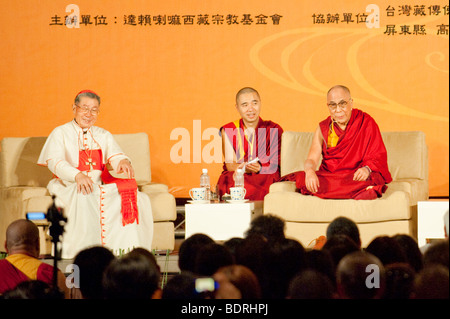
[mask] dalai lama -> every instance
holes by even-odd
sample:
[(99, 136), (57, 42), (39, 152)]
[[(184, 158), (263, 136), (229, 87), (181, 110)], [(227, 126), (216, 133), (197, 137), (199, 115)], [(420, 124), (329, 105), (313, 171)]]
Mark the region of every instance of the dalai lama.
[[(348, 88), (340, 84), (331, 88), (327, 94), (327, 104), (330, 116), (320, 123), (315, 132), (309, 153), (304, 165), (304, 171), (295, 172), (285, 176), (280, 180), (288, 180), (295, 181), (299, 192), (306, 195), (314, 195), (321, 198), (336, 199), (375, 199), (382, 196), (387, 188), (387, 184), (392, 181), (387, 162), (387, 152), (378, 126), (373, 118), (368, 114), (358, 109), (353, 108), (353, 101)], [(318, 167), (321, 156), (324, 157), (318, 170), (314, 170)]]

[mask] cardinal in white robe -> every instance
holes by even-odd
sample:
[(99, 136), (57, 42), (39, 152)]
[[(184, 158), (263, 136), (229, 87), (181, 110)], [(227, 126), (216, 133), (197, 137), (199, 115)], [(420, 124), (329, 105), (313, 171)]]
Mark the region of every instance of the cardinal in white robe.
[[(94, 125), (99, 114), (100, 98), (94, 91), (84, 90), (77, 94), (73, 107), (74, 119), (70, 122), (55, 128), (48, 137), (38, 160), (39, 165), (47, 166), (54, 176), (47, 187), (51, 195), (56, 195), (56, 206), (62, 208), (67, 219), (61, 243), (62, 257), (70, 259), (83, 249), (96, 245), (101, 245), (112, 250), (117, 256), (128, 252), (137, 246), (150, 250), (153, 236), (153, 219), (150, 200), (147, 195), (138, 191), (130, 159), (124, 154), (110, 132)], [(123, 173), (129, 178), (123, 179), (115, 178), (110, 175), (107, 163), (119, 174)]]

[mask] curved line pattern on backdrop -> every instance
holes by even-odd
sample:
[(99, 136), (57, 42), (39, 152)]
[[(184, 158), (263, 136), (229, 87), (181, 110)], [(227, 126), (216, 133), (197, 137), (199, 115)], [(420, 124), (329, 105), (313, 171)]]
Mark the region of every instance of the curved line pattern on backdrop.
[[(368, 93), (382, 102), (378, 102), (365, 99), (357, 98), (359, 103), (371, 106), (382, 110), (404, 115), (425, 119), (437, 121), (448, 122), (448, 117), (442, 116), (421, 111), (412, 108), (395, 101), (376, 90), (362, 72), (358, 63), (358, 54), (362, 45), (372, 38), (378, 36), (383, 36), (383, 30), (378, 29), (377, 31), (366, 29), (347, 29), (329, 28), (321, 30), (316, 28), (301, 28), (284, 31), (264, 38), (257, 42), (251, 49), (249, 53), (250, 60), (254, 67), (263, 75), (277, 83), (290, 89), (304, 93), (323, 97), (328, 90), (327, 86), (314, 77), (311, 67), (313, 56), (308, 57), (301, 68), (303, 76), (312, 87), (308, 87), (300, 83), (293, 74), (289, 64), (292, 60), (292, 55), (300, 49), (303, 45), (307, 45), (309, 41), (323, 36), (336, 35), (341, 39), (352, 36), (358, 36), (359, 39), (354, 42), (348, 49), (346, 56), (346, 64), (351, 75), (357, 84)], [(282, 49), (280, 56), (281, 68), (285, 75), (281, 74), (275, 70), (269, 67), (261, 60), (260, 55), (266, 49), (273, 45), (275, 41), (291, 36), (301, 36)], [(446, 54), (440, 52), (430, 52), (424, 59), (425, 64), (435, 70), (448, 73), (448, 70), (437, 67), (432, 61), (435, 56), (440, 62), (445, 61)]]

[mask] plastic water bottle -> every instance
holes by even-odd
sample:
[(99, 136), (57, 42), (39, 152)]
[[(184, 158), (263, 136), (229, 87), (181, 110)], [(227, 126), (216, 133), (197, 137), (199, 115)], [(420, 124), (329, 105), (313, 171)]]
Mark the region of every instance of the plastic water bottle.
[(210, 182), (210, 178), (208, 174), (208, 171), (205, 167), (203, 170), (202, 168), (202, 173), (200, 177), (200, 187), (204, 187), (206, 190), (206, 200), (210, 200), (211, 199)]
[(237, 169), (234, 177), (235, 187), (244, 187), (244, 173), (242, 169)]

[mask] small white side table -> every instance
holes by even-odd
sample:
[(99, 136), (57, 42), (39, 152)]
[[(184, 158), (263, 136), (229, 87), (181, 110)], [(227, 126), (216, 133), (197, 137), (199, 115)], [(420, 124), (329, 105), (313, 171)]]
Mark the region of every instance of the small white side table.
[(263, 201), (251, 201), (243, 203), (220, 203), (198, 204), (185, 204), (185, 239), (196, 233), (202, 233), (210, 236), (213, 240), (220, 241), (225, 241), (234, 237), (238, 237), (243, 238), (245, 233), (248, 229), (252, 219), (263, 214)]
[(449, 208), (449, 200), (431, 200), (427, 201), (418, 201), (418, 242), (419, 248), (427, 244), (428, 240), (445, 238), (444, 227), (444, 222), (443, 217), (445, 213)]

